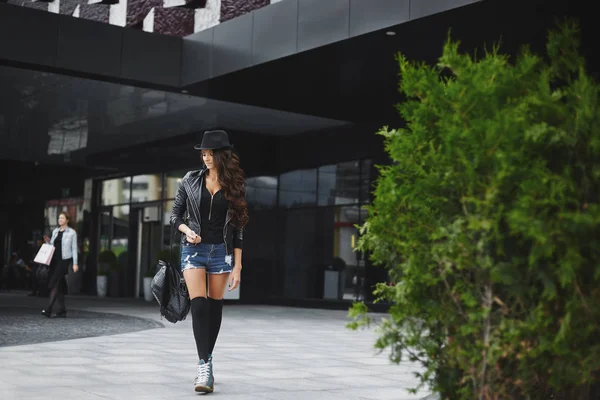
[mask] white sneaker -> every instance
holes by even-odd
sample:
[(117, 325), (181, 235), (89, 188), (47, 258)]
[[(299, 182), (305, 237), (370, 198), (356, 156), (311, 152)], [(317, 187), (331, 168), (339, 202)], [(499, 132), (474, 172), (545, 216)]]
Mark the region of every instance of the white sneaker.
[(206, 363), (201, 359), (197, 367), (197, 375), (194, 384), (196, 392), (211, 393), (214, 391), (214, 380), (213, 382), (211, 363)]

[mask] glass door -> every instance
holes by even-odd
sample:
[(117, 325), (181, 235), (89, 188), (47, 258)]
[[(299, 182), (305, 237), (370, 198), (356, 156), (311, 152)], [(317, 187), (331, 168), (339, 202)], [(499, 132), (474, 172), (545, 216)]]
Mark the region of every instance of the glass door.
[(149, 274), (154, 274), (162, 244), (161, 203), (149, 203), (132, 208), (132, 212), (130, 215), (131, 242), (130, 249), (131, 254), (135, 255), (131, 261), (130, 269), (135, 272), (135, 280), (133, 293), (134, 297), (143, 297), (143, 278)]

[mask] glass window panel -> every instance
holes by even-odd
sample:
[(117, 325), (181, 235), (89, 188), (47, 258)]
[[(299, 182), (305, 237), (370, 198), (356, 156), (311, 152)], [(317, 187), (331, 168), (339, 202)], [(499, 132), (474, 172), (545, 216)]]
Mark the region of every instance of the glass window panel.
[(337, 164), (336, 189), (336, 200), (335, 204), (354, 204), (359, 202), (360, 174), (360, 161), (351, 161)]
[(336, 165), (327, 165), (319, 168), (318, 173), (318, 206), (324, 206), (336, 204), (335, 203), (336, 173), (337, 171)]
[(100, 212), (100, 236), (99, 240), (100, 246), (100, 251), (108, 250), (112, 250), (117, 257), (127, 251), (128, 246), (129, 226), (129, 217), (130, 209), (129, 205), (121, 205), (106, 209)]
[(315, 205), (317, 196), (317, 169), (311, 169), (309, 170), (298, 170), (285, 173), (280, 175), (279, 190), (279, 205), (283, 207), (311, 206)]
[(359, 202), (360, 174), (360, 161), (352, 161), (340, 163), (336, 165), (328, 165), (319, 168), (319, 206), (349, 204), (355, 204)]
[(134, 203), (150, 201), (160, 200), (162, 192), (162, 174), (154, 174), (150, 175), (145, 175), (133, 176), (131, 186), (132, 187), (131, 194), (131, 202)]
[(306, 208), (286, 211), (283, 215), (283, 232), (281, 239), (283, 244), (281, 252), (282, 256), (283, 281), (282, 283), (284, 296), (290, 298), (311, 298), (318, 289), (315, 284), (318, 280), (317, 274), (321, 272), (315, 267), (319, 262), (317, 253), (315, 249), (318, 245), (318, 237), (314, 234), (317, 218), (317, 208)]
[(261, 176), (257, 177), (246, 178), (246, 200), (249, 206), (250, 207), (256, 209), (264, 209), (276, 207), (277, 199), (278, 178), (270, 176)]
[(358, 229), (354, 226), (364, 223), (366, 215), (366, 211), (359, 206), (346, 206), (335, 208), (334, 226), (333, 267), (341, 273), (343, 292), (340, 297), (347, 300), (364, 300), (364, 275), (365, 261), (362, 253), (354, 250), (358, 239)]
[(102, 205), (111, 205), (118, 204), (129, 203), (130, 199), (131, 177), (124, 177), (126, 178), (121, 178), (106, 180), (102, 182)]
[(100, 212), (100, 222), (99, 220), (100, 227), (99, 248), (99, 252), (105, 251), (110, 249), (111, 222), (110, 210), (104, 210)]
[(129, 205), (124, 205), (122, 206), (117, 206), (113, 207), (112, 224), (111, 249), (117, 258), (118, 267), (122, 272), (127, 268), (128, 258), (129, 257), (128, 250), (129, 228), (130, 228), (129, 219), (130, 209)]
[(170, 225), (170, 218), (174, 202), (175, 201), (167, 201), (164, 203), (163, 212), (163, 225)]
[(185, 170), (181, 170), (179, 171), (173, 171), (166, 174), (165, 185), (165, 199), (175, 199), (179, 185), (185, 174), (189, 171)]
[(361, 203), (366, 204), (370, 202), (370, 198), (372, 189), (371, 184), (371, 175), (372, 159), (366, 159), (362, 160), (361, 173), (361, 179), (360, 188), (361, 192), (360, 195), (360, 199)]
[(179, 264), (180, 244), (181, 234), (177, 231), (173, 230), (170, 223), (170, 218), (174, 202), (175, 201), (165, 201), (163, 209), (163, 239), (162, 248), (166, 250), (170, 250), (171, 239), (173, 247), (171, 255), (172, 259), (171, 261), (178, 266)]

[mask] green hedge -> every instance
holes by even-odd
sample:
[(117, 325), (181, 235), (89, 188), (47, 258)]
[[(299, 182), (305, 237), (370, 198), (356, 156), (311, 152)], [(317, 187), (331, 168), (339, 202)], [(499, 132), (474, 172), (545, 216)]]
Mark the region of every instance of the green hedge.
[[(392, 349), (391, 358), (398, 363), (404, 356), (426, 367), (420, 381), (451, 400), (492, 399), (549, 399), (552, 392), (564, 399), (586, 398), (581, 387), (598, 382), (600, 367), (600, 202), (600, 132), (599, 85), (585, 71), (584, 61), (578, 51), (580, 29), (570, 21), (548, 35), (547, 56), (537, 56), (525, 50), (513, 60), (495, 48), (477, 59), (459, 51), (459, 44), (449, 39), (435, 67), (414, 63), (399, 55), (400, 91), (408, 99), (397, 107), (407, 125), (404, 129), (381, 129), (392, 164), (381, 168), (368, 218), (361, 230), (360, 249), (369, 252), (374, 263), (386, 266), (395, 285), (382, 283), (375, 292), (378, 299), (391, 301), (390, 318), (380, 324), (379, 349)], [(351, 311), (353, 329), (369, 322), (364, 304), (356, 304)]]

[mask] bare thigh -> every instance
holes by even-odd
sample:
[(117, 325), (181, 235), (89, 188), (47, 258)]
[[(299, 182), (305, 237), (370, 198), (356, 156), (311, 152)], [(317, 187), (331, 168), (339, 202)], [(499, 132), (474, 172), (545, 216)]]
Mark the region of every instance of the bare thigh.
[(207, 297), (207, 291), (206, 284), (207, 282), (205, 269), (197, 268), (192, 269), (188, 269), (183, 272), (184, 277), (188, 291), (190, 299), (193, 299), (199, 297)]
[(225, 273), (223, 274), (209, 274), (209, 292), (208, 294), (210, 298), (217, 300), (221, 300), (224, 296), (225, 290), (228, 283), (230, 273)]

